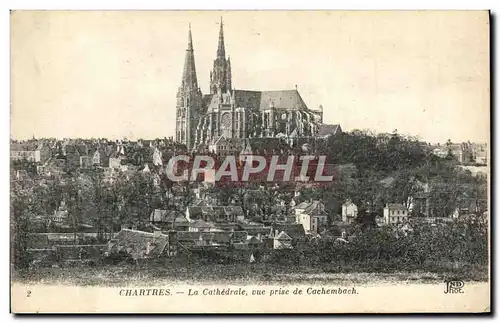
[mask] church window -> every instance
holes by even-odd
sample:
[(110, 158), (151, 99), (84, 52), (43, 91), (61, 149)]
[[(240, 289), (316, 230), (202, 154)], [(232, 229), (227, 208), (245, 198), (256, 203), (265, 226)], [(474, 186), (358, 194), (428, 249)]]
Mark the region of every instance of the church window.
[(230, 115), (227, 113), (226, 113), (222, 115), (221, 119), (221, 123), (223, 128), (230, 128), (231, 122)]

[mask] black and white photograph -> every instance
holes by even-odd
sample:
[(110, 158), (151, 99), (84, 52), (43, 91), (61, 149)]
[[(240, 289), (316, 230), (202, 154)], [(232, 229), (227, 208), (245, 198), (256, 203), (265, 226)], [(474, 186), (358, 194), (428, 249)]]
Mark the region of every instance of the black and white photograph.
[(11, 312), (20, 313), (329, 313), (490, 312), (490, 13), (486, 11), (101, 11), (11, 10), (10, 19), (10, 264)]

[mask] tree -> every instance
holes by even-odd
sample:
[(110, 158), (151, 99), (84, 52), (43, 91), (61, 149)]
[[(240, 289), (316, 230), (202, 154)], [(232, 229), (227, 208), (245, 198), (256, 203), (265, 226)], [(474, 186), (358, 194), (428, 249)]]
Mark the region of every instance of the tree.
[(27, 267), (29, 263), (29, 256), (27, 251), (28, 247), (28, 237), (30, 212), (29, 191), (27, 190), (21, 190), (20, 188), (11, 186), (11, 195), (10, 199), (11, 205), (11, 215), (10, 219), (11, 231), (10, 235), (11, 241), (11, 261), (16, 267), (21, 268)]

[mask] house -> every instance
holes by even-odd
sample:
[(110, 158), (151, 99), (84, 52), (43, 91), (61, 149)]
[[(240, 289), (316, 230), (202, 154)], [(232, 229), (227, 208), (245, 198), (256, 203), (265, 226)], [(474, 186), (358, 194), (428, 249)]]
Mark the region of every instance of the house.
[(221, 231), (212, 232), (192, 231), (187, 232), (179, 231), (177, 233), (177, 240), (181, 247), (188, 250), (192, 249), (219, 248), (227, 249), (232, 245), (237, 245), (246, 244), (247, 238), (248, 236), (246, 232), (242, 231), (227, 232)]
[(109, 167), (109, 157), (105, 150), (105, 149), (100, 148), (96, 150), (92, 156), (93, 164), (102, 167)]
[(451, 215), (452, 218), (456, 220), (465, 216), (466, 217), (473, 214), (478, 214), (485, 211), (482, 211), (477, 199), (472, 197), (462, 196), (461, 195), (458, 201), (458, 205), (453, 211)]
[(462, 143), (451, 143), (446, 145), (446, 147), (447, 151), (451, 153), (457, 160), (460, 163), (465, 163), (474, 162), (474, 158), (473, 154), (472, 145), (469, 143), (464, 143), (466, 142)]
[(215, 138), (209, 143), (208, 148), (209, 152), (220, 156), (238, 155), (243, 149), (245, 143), (243, 139), (233, 138), (227, 138), (223, 136), (218, 136), (220, 137)]
[(292, 239), (291, 244), (294, 248), (300, 245), (306, 241), (306, 233), (302, 224), (281, 224), (275, 223), (271, 225), (271, 230), (268, 229), (268, 235), (274, 231), (276, 230), (285, 232), (288, 236)]
[(488, 151), (487, 144), (473, 144), (473, 151), (475, 162), (478, 164), (486, 165), (487, 163), (488, 155)]
[(391, 203), (393, 204), (387, 204), (383, 211), (383, 214), (384, 224), (389, 225), (402, 223), (407, 222), (408, 218), (408, 210), (404, 205), (396, 203)]
[(189, 223), (185, 217), (179, 214), (174, 210), (168, 210), (156, 209), (151, 212), (150, 217), (150, 223), (155, 226), (164, 230), (172, 230), (187, 231), (189, 227)]
[(250, 151), (254, 155), (258, 155), (267, 156), (276, 154), (277, 155), (284, 155), (291, 151), (290, 147), (287, 142), (287, 138), (281, 137), (253, 137), (245, 141), (245, 152), (247, 155)]
[(438, 157), (442, 158), (446, 158), (448, 155), (448, 151), (444, 146), (441, 146), (437, 147), (432, 150), (432, 154)]
[(205, 221), (200, 219), (198, 219), (188, 223), (188, 231), (193, 232), (200, 232), (217, 231), (215, 224), (212, 222)]
[(114, 156), (116, 157), (110, 157), (109, 160), (109, 168), (118, 169), (120, 169), (122, 164), (123, 157), (119, 156)]
[(238, 230), (246, 231), (249, 235), (254, 236), (259, 236), (257, 237), (268, 235), (270, 231), (270, 227), (268, 226), (264, 226), (264, 224), (260, 223), (239, 223), (237, 229), (238, 227)]
[(89, 154), (85, 145), (79, 145), (67, 143), (63, 145), (62, 150), (63, 155), (66, 160), (67, 167), (76, 168), (80, 167), (80, 157), (82, 156), (86, 156)]
[(51, 156), (51, 152), (48, 146), (42, 143), (40, 144), (33, 142), (28, 142), (26, 143), (12, 143), (10, 147), (10, 156), (11, 160), (21, 160), (25, 159), (32, 162), (45, 163)]
[(260, 249), (264, 247), (264, 244), (263, 239), (261, 235), (254, 236), (250, 235), (248, 235), (246, 241), (246, 243), (249, 249)]
[(298, 205), (294, 208), (295, 213), (296, 223), (302, 224), (304, 228), (306, 233), (318, 233), (323, 228), (327, 226), (327, 215), (325, 212), (323, 203), (319, 201), (314, 201), (310, 202), (303, 202)]
[(178, 231), (176, 234), (177, 242), (180, 248), (177, 249), (182, 250), (188, 250), (192, 248), (193, 247), (198, 246), (202, 243), (203, 239), (202, 240), (201, 232), (183, 231)]
[(118, 232), (108, 244), (108, 249), (110, 253), (125, 252), (134, 258), (134, 259), (157, 258), (163, 255), (165, 250), (168, 249), (169, 241), (169, 236), (161, 233), (159, 231), (152, 233), (142, 231), (127, 229), (123, 229), (119, 232)]
[(431, 191), (429, 183), (425, 183), (420, 181), (416, 179), (412, 179), (410, 184), (413, 186), (411, 190), (412, 194), (408, 197), (409, 205), (408, 209), (410, 214), (420, 216), (429, 217), (432, 215), (431, 200)]
[(335, 125), (329, 124), (320, 124), (318, 128), (317, 135), (317, 137), (322, 138), (326, 138), (340, 134), (342, 131), (341, 126), (338, 124), (333, 124)]
[(275, 230), (271, 230), (270, 234), (266, 238), (267, 243), (267, 247), (273, 249), (293, 249), (292, 242), (293, 239), (285, 232), (277, 229), (273, 229)]
[(357, 217), (358, 213), (358, 209), (356, 205), (350, 201), (348, 201), (343, 204), (342, 205), (342, 222), (348, 224), (350, 224), (354, 222), (354, 221)]
[(232, 242), (232, 233), (228, 232), (201, 232), (201, 237), (204, 242), (204, 244), (213, 247), (228, 247)]
[(163, 155), (161, 151), (160, 151), (158, 147), (155, 147), (153, 152), (152, 161), (155, 166), (162, 166), (163, 164)]
[(80, 156), (80, 166), (81, 168), (85, 168), (92, 167), (94, 165), (93, 158), (90, 156)]
[(104, 168), (103, 175), (103, 182), (108, 183), (113, 183), (117, 180), (119, 173), (115, 169), (111, 168)]
[(190, 222), (199, 219), (210, 222), (219, 223), (237, 222), (244, 220), (244, 214), (243, 209), (239, 206), (188, 206), (186, 210), (186, 219)]

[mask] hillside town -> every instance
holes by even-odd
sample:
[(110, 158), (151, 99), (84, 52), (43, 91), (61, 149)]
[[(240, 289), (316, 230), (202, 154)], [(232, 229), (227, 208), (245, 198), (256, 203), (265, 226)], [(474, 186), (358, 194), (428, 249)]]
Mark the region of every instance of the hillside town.
[[(440, 261), (446, 257), (484, 257), (488, 214), (488, 184), (487, 180), (488, 148), (485, 144), (472, 142), (432, 144), (394, 132), (378, 134), (365, 130), (344, 131), (340, 124), (323, 122), (323, 107), (308, 109), (297, 88), (281, 91), (252, 91), (235, 89), (232, 84), (231, 63), (225, 51), (223, 24), (221, 20), (216, 59), (210, 75), (210, 94), (202, 94), (197, 81), (191, 28), (189, 29), (184, 68), (176, 99), (176, 136), (167, 138), (110, 140), (103, 138), (80, 139), (33, 138), (29, 140), (11, 140), (11, 215), (13, 250), (13, 263), (18, 266), (49, 265), (90, 262), (94, 264), (125, 261), (137, 262), (157, 258), (184, 259), (196, 257), (213, 261), (276, 262), (285, 260), (331, 262), (334, 257), (342, 257), (342, 261), (364, 261), (370, 257), (387, 261), (401, 257), (410, 262), (422, 262), (438, 251), (445, 252), (457, 236), (468, 232), (476, 239), (477, 231), (470, 232), (471, 225), (480, 227), (481, 239), (462, 246), (460, 256), (436, 254)], [(258, 180), (243, 183), (219, 181), (206, 177), (201, 180), (174, 182), (169, 176), (167, 164), (177, 155), (204, 155), (219, 159), (234, 155), (238, 160), (250, 156), (324, 156), (333, 179), (326, 183)], [(392, 248), (397, 245), (399, 256)]]
[[(211, 250), (239, 254), (248, 261), (255, 261), (260, 250), (292, 249), (299, 248), (313, 239), (328, 239), (341, 243), (349, 243), (360, 226), (389, 227), (398, 232), (411, 232), (413, 225), (424, 223), (434, 226), (441, 226), (470, 217), (485, 220), (487, 211), (486, 197), (474, 192), (474, 183), (470, 183), (470, 194), (465, 190), (457, 198), (454, 207), (443, 207), (436, 203), (436, 194), (441, 193), (444, 183), (408, 175), (398, 171), (375, 182), (369, 189), (374, 198), (363, 201), (353, 193), (346, 192), (340, 187), (355, 179), (356, 167), (355, 163), (335, 164), (338, 176), (325, 187), (312, 183), (247, 183), (243, 186), (220, 185), (211, 181), (172, 183), (166, 178), (164, 165), (176, 154), (186, 153), (187, 147), (169, 138), (150, 140), (124, 140), (110, 141), (103, 139), (35, 139), (11, 143), (12, 212), (28, 211), (24, 227), (27, 239), (26, 252), (36, 255), (54, 254), (71, 256), (77, 259), (94, 256), (100, 258), (110, 254), (124, 252), (136, 260)], [(334, 141), (353, 136), (347, 133), (334, 133), (327, 137), (303, 138), (305, 142), (298, 149), (281, 138), (274, 147), (279, 147), (282, 154), (314, 149), (319, 152)], [(474, 150), (468, 152), (482, 163), (483, 145), (449, 145), (449, 153), (444, 156), (436, 155), (432, 145), (424, 146), (431, 158), (453, 164), (458, 171), (468, 164), (460, 161), (464, 153), (456, 154), (455, 146)], [(246, 139), (246, 145), (235, 155), (253, 153), (266, 146), (259, 144), (267, 138)], [(390, 199), (402, 186), (406, 194)], [(486, 191), (484, 181), (478, 188), (483, 195)], [(470, 178), (482, 180), (479, 173)], [(220, 149), (219, 153), (224, 156), (230, 153)], [(373, 203), (375, 196), (381, 200)], [(271, 144), (276, 138), (268, 138)]]

